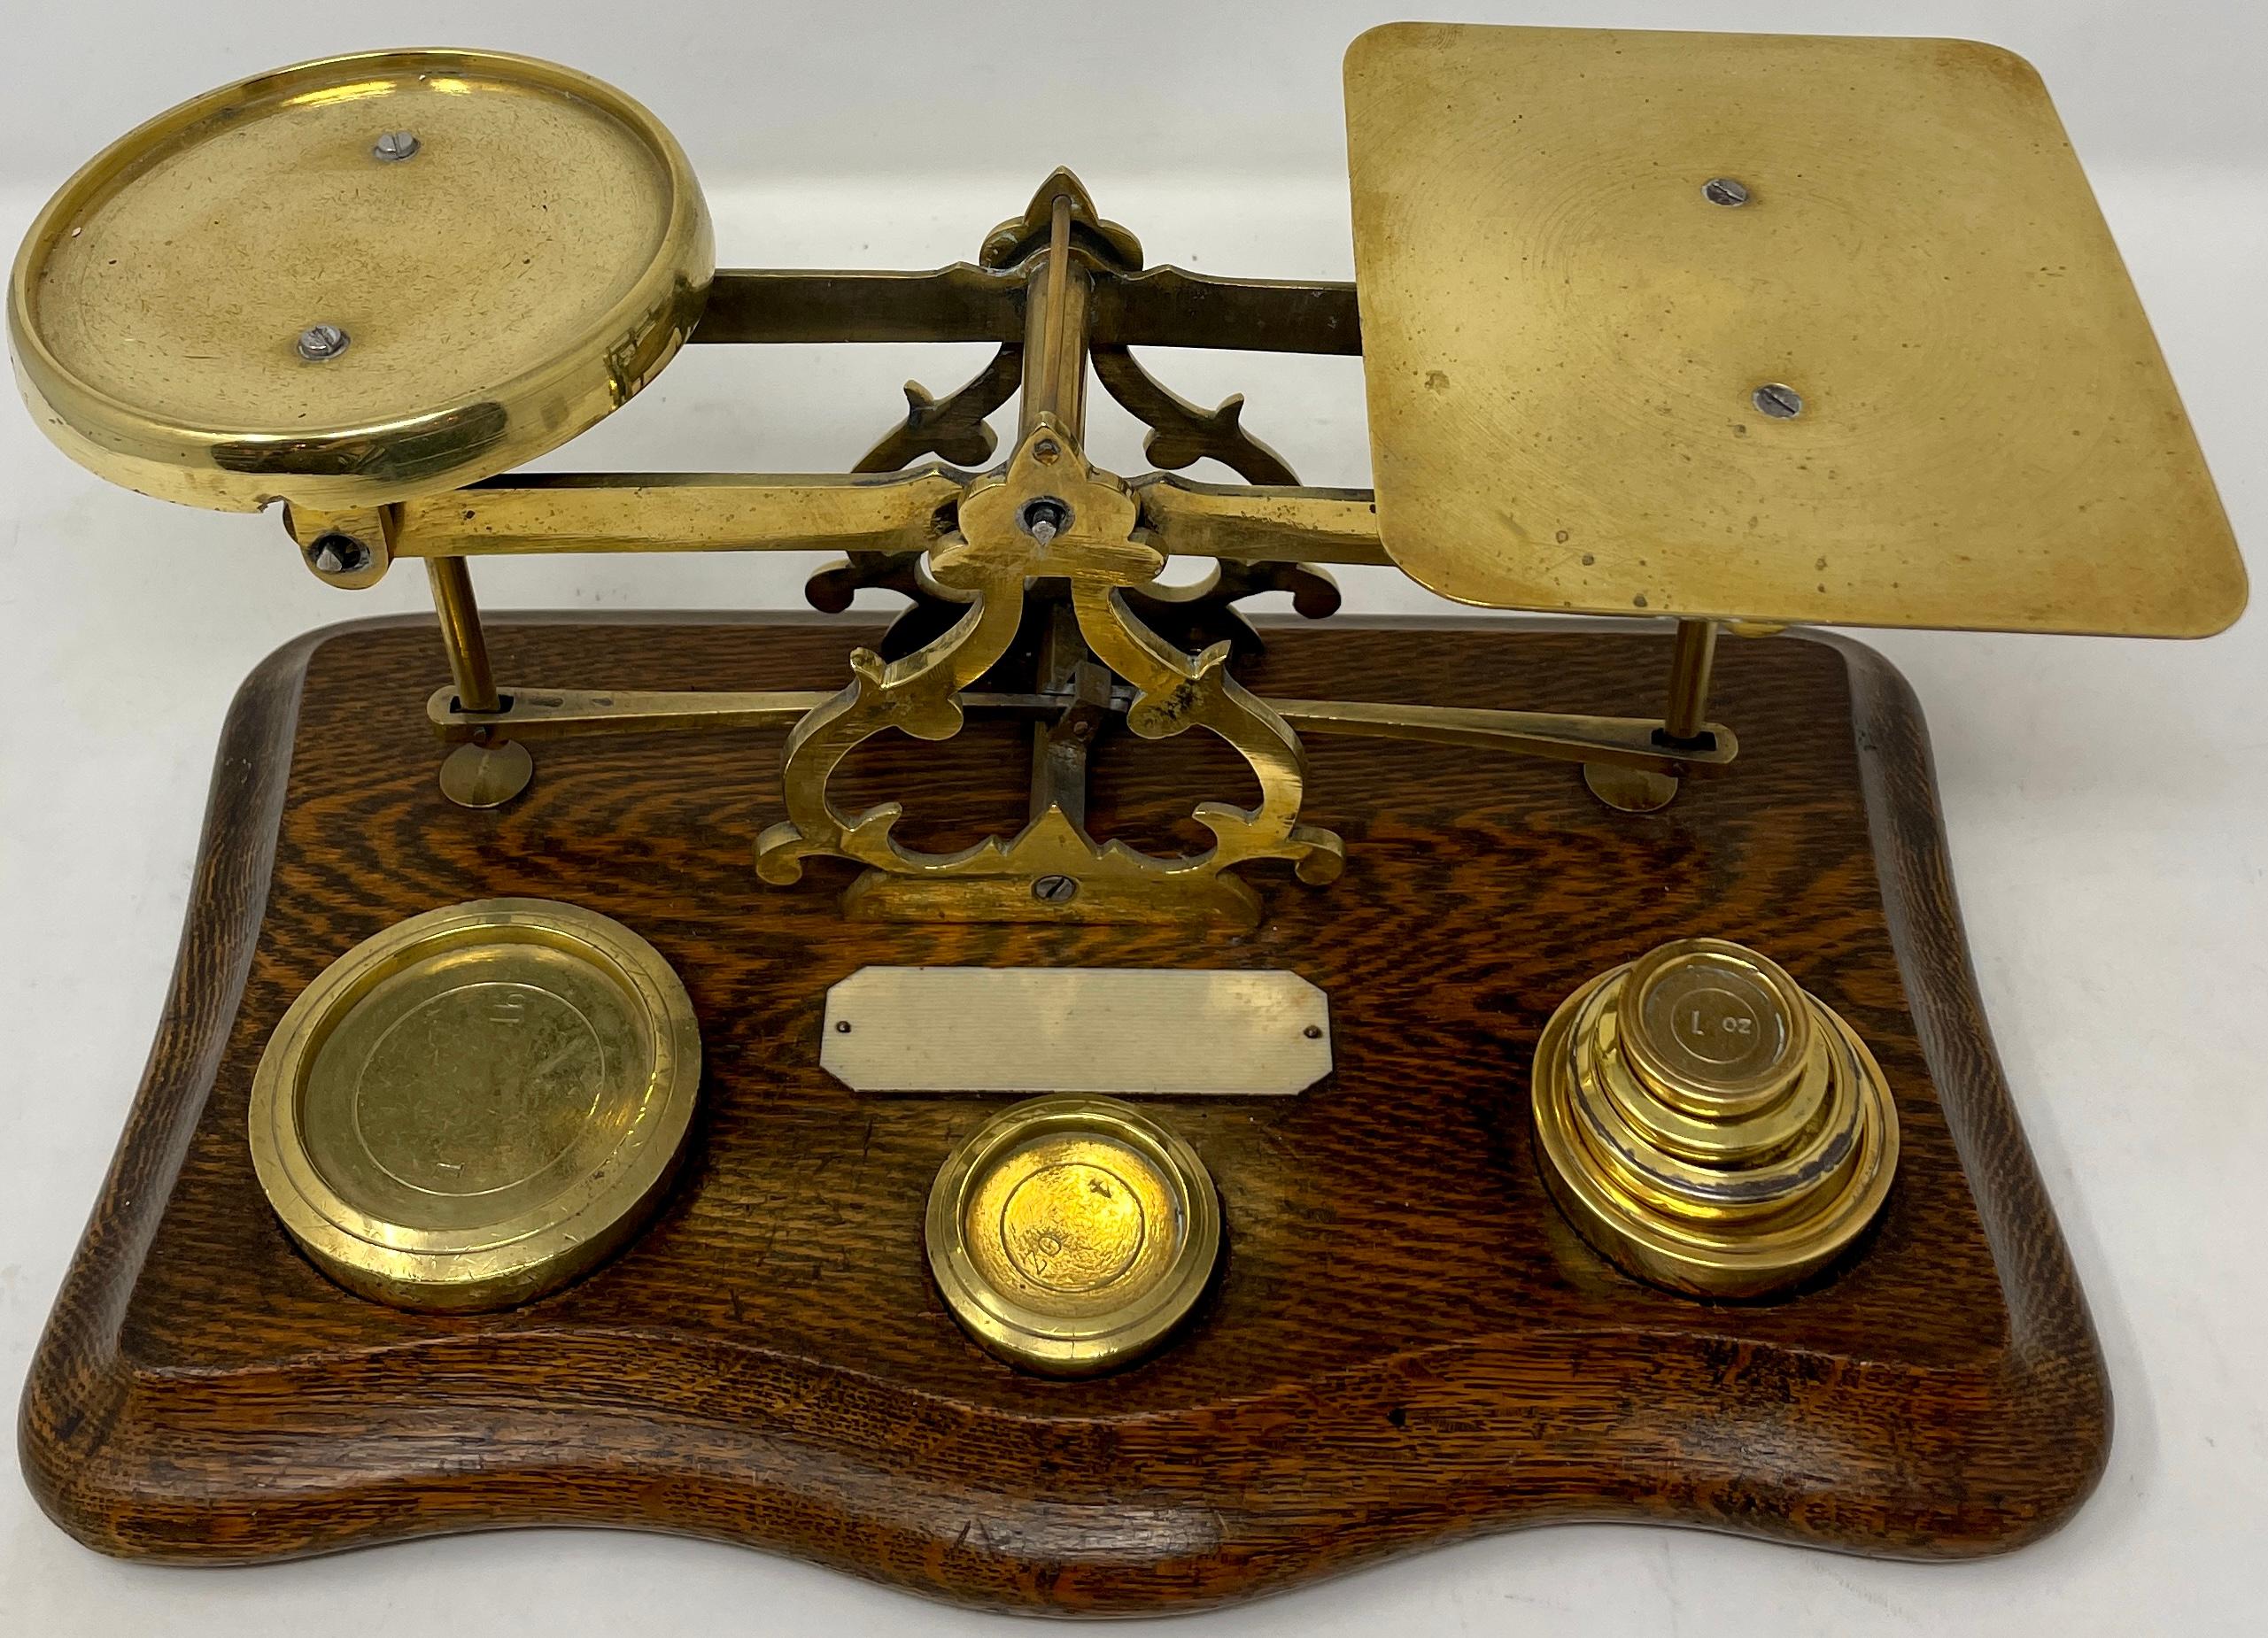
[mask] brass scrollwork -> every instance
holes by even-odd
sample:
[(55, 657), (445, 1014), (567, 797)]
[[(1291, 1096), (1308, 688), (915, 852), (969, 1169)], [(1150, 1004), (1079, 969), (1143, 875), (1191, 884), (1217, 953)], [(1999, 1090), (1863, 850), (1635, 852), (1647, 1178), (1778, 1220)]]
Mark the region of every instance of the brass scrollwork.
[(768, 882), (785, 885), (801, 878), (802, 858), (818, 853), (853, 858), (881, 869), (938, 870), (968, 855), (931, 855), (905, 850), (891, 835), (903, 804), (888, 802), (854, 816), (838, 810), (827, 795), (827, 783), (849, 753), (871, 736), (893, 727), (926, 741), (949, 738), (963, 726), (963, 710), (957, 697), (996, 661), (1012, 641), (1020, 621), (1026, 552), (995, 540), (989, 551), (956, 536), (950, 547), (933, 553), (932, 576), (948, 598), (968, 605), (959, 621), (944, 634), (905, 658), (891, 661), (863, 645), (851, 653), (852, 682), (799, 722), (788, 735), (783, 763), (783, 789), (789, 818), (767, 828), (755, 846), (758, 873)]
[[(1144, 456), (1163, 470), (1180, 470), (1204, 458), (1219, 460), (1250, 484), (1295, 486), (1299, 481), (1287, 460), (1242, 427), (1242, 394), (1233, 395), (1208, 412), (1153, 378), (1125, 346), (1096, 345), (1089, 352), (1097, 376), (1115, 401), (1150, 428), (1143, 445)], [(1258, 633), (1233, 607), (1236, 602), (1271, 590), (1289, 591), (1297, 612), (1307, 619), (1325, 618), (1339, 610), (1341, 599), (1336, 582), (1324, 570), (1304, 563), (1222, 564), (1197, 584), (1181, 588), (1150, 588), (1127, 593), (1127, 605), (1137, 618), (1192, 653), (1227, 640), (1236, 658), (1256, 657), (1264, 645)]]
[[(1335, 878), (1344, 854), (1335, 834), (1297, 822), (1304, 784), (1304, 753), (1289, 723), (1227, 675), (1229, 645), (1219, 642), (1192, 658), (1146, 627), (1127, 606), (1126, 591), (1152, 583), (1167, 560), (1140, 530), (1140, 506), (1123, 481), (1094, 467), (1053, 417), (1041, 416), (1004, 469), (975, 481), (961, 500), (957, 531), (930, 550), (928, 579), (968, 607), (952, 630), (914, 654), (889, 662), (869, 648), (854, 652), (852, 683), (790, 732), (783, 770), (788, 819), (766, 830), (756, 846), (759, 874), (775, 884), (797, 880), (804, 858), (818, 853), (855, 859), (871, 869), (845, 901), (851, 913), (883, 917), (1256, 920), (1257, 895), (1223, 871), (1256, 860), (1284, 859), (1312, 884)], [(1114, 841), (1097, 844), (1059, 803), (1050, 803), (1015, 838), (992, 837), (951, 854), (906, 849), (891, 834), (903, 807), (888, 802), (853, 816), (834, 807), (827, 783), (856, 745), (887, 727), (933, 741), (957, 733), (964, 719), (957, 696), (1000, 659), (1017, 634), (1027, 581), (1067, 583), (1080, 634), (1095, 654), (1136, 691), (1125, 720), (1138, 737), (1162, 739), (1196, 726), (1219, 735), (1247, 759), (1262, 788), (1257, 807), (1204, 802), (1192, 814), (1216, 838), (1204, 853), (1160, 859)]]
[[(932, 454), (960, 467), (975, 467), (993, 457), (998, 440), (987, 420), (1014, 395), (1021, 378), (1023, 348), (1011, 343), (1001, 346), (982, 371), (942, 398), (933, 398), (917, 381), (904, 383), (908, 411), (902, 422), (878, 442), (851, 470), (878, 474), (899, 471)], [(823, 613), (841, 613), (850, 607), (856, 591), (871, 587), (896, 591), (910, 602), (885, 639), (883, 653), (896, 658), (908, 655), (943, 636), (961, 617), (957, 606), (922, 577), (920, 552), (853, 552), (811, 573), (803, 587), (807, 603)]]
[(1002, 344), (990, 361), (973, 378), (942, 398), (934, 398), (916, 381), (903, 385), (909, 408), (902, 424), (879, 441), (851, 470), (863, 473), (895, 472), (931, 454), (964, 467), (977, 467), (992, 457), (998, 443), (987, 420), (1014, 395), (1022, 375), (1022, 346)]
[(1089, 352), (1097, 376), (1114, 400), (1149, 428), (1143, 447), (1144, 456), (1163, 470), (1179, 470), (1209, 457), (1227, 466), (1250, 484), (1296, 485), (1299, 481), (1284, 458), (1242, 428), (1242, 394), (1234, 394), (1211, 412), (1180, 396), (1150, 375), (1125, 346), (1096, 345)]
[[(1606, 800), (1637, 807), (1735, 755), (1730, 731), (1703, 715), (1714, 631), (1702, 621), (1681, 625), (1669, 715), (1663, 721), (1256, 696), (1230, 672), (1260, 641), (1234, 605), (1279, 590), (1309, 619), (1338, 608), (1336, 584), (1308, 562), (1385, 563), (1370, 492), (1301, 488), (1284, 460), (1242, 429), (1241, 397), (1206, 409), (1172, 392), (1134, 359), (1130, 346), (1243, 343), (1326, 353), (1356, 350), (1351, 290), (1219, 280), (1142, 266), (1134, 236), (1099, 217), (1075, 178), (1058, 171), (969, 263), (915, 275), (720, 274), (739, 292), (710, 308), (711, 339), (987, 339), (996, 352), (977, 375), (940, 398), (909, 382), (906, 415), (847, 475), (524, 474), (350, 516), (292, 510), (288, 522), (317, 572), (345, 584), (348, 548), (368, 535), (373, 556), (424, 557), (433, 569), (456, 684), (434, 694), (428, 715), (458, 754), (484, 756), (482, 783), (443, 789), (461, 803), (509, 799), (494, 774), (504, 746), (526, 782), (524, 740), (594, 733), (786, 725), (783, 820), (762, 831), (755, 852), (762, 880), (792, 884), (815, 854), (866, 866), (843, 901), (848, 914), (874, 918), (1256, 923), (1261, 902), (1236, 867), (1281, 861), (1307, 883), (1328, 883), (1343, 869), (1341, 838), (1299, 818), (1307, 777), (1300, 732), (1380, 735), (1577, 761)], [(910, 603), (879, 645), (852, 651), (848, 684), (834, 692), (673, 692), (499, 688), (489, 678), (463, 565), (468, 555), (544, 550), (787, 550), (826, 543), (847, 555), (806, 583), (814, 607), (840, 613), (864, 586), (898, 591)], [(847, 813), (830, 798), (832, 780), (856, 747), (887, 728), (931, 742), (956, 736), (971, 711), (1029, 723), (1033, 772), (1024, 828), (943, 853), (901, 845), (895, 801)], [(1089, 833), (1087, 779), (1094, 747), (1119, 733), (1165, 740), (1195, 727), (1219, 737), (1244, 758), (1260, 788), (1257, 803), (1197, 802), (1188, 815), (1212, 845), (1161, 857)], [(1229, 487), (1153, 473), (1130, 482), (1093, 466), (1082, 449), (1088, 372), (1149, 428), (1146, 452), (1165, 469), (1218, 459), (1246, 482)], [(972, 475), (998, 446), (989, 419), (1020, 391), (1018, 441), (1005, 464)], [(1200, 584), (1161, 586), (1166, 559), (1214, 560)]]

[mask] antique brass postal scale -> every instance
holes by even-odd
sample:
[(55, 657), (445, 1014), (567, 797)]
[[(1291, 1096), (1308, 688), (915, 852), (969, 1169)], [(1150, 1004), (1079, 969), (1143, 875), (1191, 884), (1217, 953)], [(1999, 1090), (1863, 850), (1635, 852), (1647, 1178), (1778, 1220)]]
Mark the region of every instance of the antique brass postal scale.
[[(968, 260), (922, 273), (724, 270), (685, 157), (637, 103), (564, 67), (462, 50), (338, 57), (223, 88), (135, 130), (63, 186), (14, 265), (9, 334), (24, 396), (53, 440), (99, 475), (169, 501), (278, 513), (308, 570), (350, 589), (420, 560), (440, 616), (317, 631), (255, 671), (228, 721), (176, 984), (119, 1155), (29, 1378), (25, 1468), (49, 1512), (104, 1551), (167, 1560), (253, 1560), (436, 1531), (561, 1521), (631, 1525), (768, 1545), (960, 1600), (1092, 1613), (1212, 1603), (1470, 1532), (1563, 1518), (1651, 1518), (1920, 1557), (1990, 1552), (2050, 1530), (2086, 1495), (2109, 1436), (2102, 1356), (1978, 1010), (1913, 698), (1869, 649), (1798, 622), (2195, 637), (2241, 612), (2245, 575), (2173, 386), (2048, 98), (2020, 59), (1970, 42), (1397, 26), (1363, 35), (1346, 59), (1355, 282), (1254, 282), (1157, 266), (1060, 170)], [(685, 343), (988, 342), (993, 360), (835, 475), (520, 471), (630, 400)], [(496, 552), (822, 550), (810, 618), (481, 618), (470, 565)], [(1204, 409), (1152, 377), (1151, 346), (1361, 355), (1376, 489), (1304, 488), (1228, 402)], [(1235, 606), (1268, 591), (1331, 614), (1330, 564), (1391, 565), (1451, 599), (1557, 622), (1247, 622)], [(1145, 423), (1157, 467), (1217, 461), (1236, 483), (1103, 471), (1084, 444), (1089, 376)], [(861, 587), (905, 598), (887, 628), (846, 612)]]

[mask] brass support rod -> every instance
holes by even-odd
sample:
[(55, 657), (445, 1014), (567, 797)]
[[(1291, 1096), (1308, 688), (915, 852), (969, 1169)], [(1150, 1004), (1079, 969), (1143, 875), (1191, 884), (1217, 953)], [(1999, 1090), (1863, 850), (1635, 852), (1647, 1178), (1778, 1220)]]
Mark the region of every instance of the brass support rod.
[[(840, 691), (780, 691), (739, 692), (722, 691), (581, 691), (515, 687), (508, 707), (481, 714), (460, 708), (453, 687), (444, 687), (429, 698), (428, 718), (443, 740), (463, 741), (501, 731), (524, 741), (600, 735), (792, 727), (815, 709), (838, 699)], [(957, 697), (968, 712), (1038, 722), (1061, 717), (1069, 701), (1062, 696), (970, 692)], [(1123, 709), (1116, 699), (1107, 699), (1104, 708)]]
[(958, 501), (964, 484), (934, 465), (891, 475), (775, 475), (724, 474), (523, 474), (400, 503), (391, 544), (391, 556), (433, 558), (531, 552), (686, 551), (920, 551), (935, 541), (939, 512)]
[(454, 683), (456, 697), (467, 711), (494, 712), (500, 708), (467, 563), (461, 556), (428, 558), (427, 568), (437, 609), (443, 644)]
[[(1705, 748), (1666, 749), (1655, 740), (1662, 723), (1652, 719), (1375, 702), (1309, 700), (1268, 698), (1263, 703), (1304, 732), (1386, 738), (1651, 769), (1715, 768), (1733, 761), (1739, 747), (1732, 731), (1720, 723), (1703, 725), (1712, 742)], [(509, 708), (482, 714), (459, 708), (450, 688), (437, 691), (428, 701), (429, 718), (444, 738), (456, 741), (498, 731), (525, 740), (598, 734), (788, 727), (839, 696), (829, 692), (701, 692), (577, 691), (515, 687)], [(1029, 721), (1043, 728), (1084, 718), (1090, 723), (1124, 712), (1133, 701), (1132, 690), (1114, 686), (1105, 668), (1084, 659), (1063, 689), (1026, 692), (964, 692), (957, 701), (970, 714)], [(1091, 734), (1080, 733), (1080, 760)]]
[[(932, 466), (886, 475), (787, 475), (721, 474), (521, 474), (399, 504), (389, 547), (395, 559), (595, 552), (781, 551), (918, 552), (931, 546), (964, 492), (964, 481), (948, 468)], [(1207, 484), (1154, 473), (1131, 483), (1154, 545), (1172, 555), (1251, 560), (1387, 565), (1371, 491)]]
[[(1084, 716), (1067, 710), (1057, 722), (1034, 723), (1032, 732), (1033, 759), (1028, 816), (1035, 821), (1055, 807), (1076, 825), (1083, 828), (1086, 821), (1087, 751), (1093, 724), (1087, 722), (1085, 734), (1076, 731)], [(1049, 604), (1037, 657), (1035, 687), (1041, 693), (1066, 692), (1089, 652), (1078, 630), (1076, 615), (1067, 600)]]
[(1018, 270), (995, 270), (963, 262), (931, 271), (897, 272), (717, 269), (701, 319), (688, 341), (705, 344), (791, 344), (1020, 341), (1024, 276)]
[[(1077, 827), (1087, 825), (1088, 759), (1094, 741), (1115, 709), (1124, 707), (1114, 697), (1114, 680), (1109, 669), (1095, 660), (1080, 630), (1076, 615), (1067, 600), (1049, 605), (1047, 629), (1041, 639), (1036, 678), (1039, 696), (1062, 702), (1052, 716), (1034, 722), (1032, 732), (1033, 765), (1028, 816), (1034, 821), (1057, 807)], [(961, 696), (964, 707), (979, 710), (972, 695)]]
[[(1071, 259), (1072, 197), (1061, 191), (1051, 201), (1049, 247), (1033, 272), (1027, 310), (1018, 437), (1027, 437), (1046, 420), (1073, 441), (1083, 438), (1088, 355), (1088, 303), (1092, 286), (1088, 270)], [(1110, 674), (1095, 663), (1070, 602), (1059, 595), (1049, 599), (1037, 660), (1036, 690), (1066, 695), (1066, 707), (1055, 721), (1037, 722), (1031, 730), (1032, 768), (1028, 812), (1034, 821), (1057, 809), (1078, 829), (1086, 825), (1088, 748), (1105, 714), (1089, 696), (1110, 697)]]
[(1072, 260), (1070, 249), (1072, 202), (1068, 194), (1058, 194), (1053, 202), (1049, 244), (1044, 259), (1033, 273), (1027, 305), (1023, 395), (1019, 413), (1020, 433), (1028, 435), (1042, 415), (1052, 415), (1064, 433), (1073, 439), (1083, 438), (1086, 380), (1088, 370), (1088, 307), (1092, 282), (1087, 269)]
[(1130, 486), (1140, 502), (1143, 524), (1150, 532), (1152, 544), (1170, 555), (1207, 557), (1226, 560), (1391, 565), (1380, 537), (1374, 496), (1371, 491), (1208, 484), (1161, 473), (1134, 478)]
[(1559, 760), (1652, 769), (1715, 767), (1732, 762), (1738, 751), (1732, 730), (1716, 722), (1704, 725), (1714, 743), (1704, 749), (1666, 749), (1655, 742), (1662, 723), (1653, 719), (1386, 703), (1289, 699), (1267, 697), (1263, 703), (1304, 732), (1375, 737), (1464, 746)]
[[(748, 344), (934, 342), (1016, 343), (1026, 338), (1026, 268), (995, 269), (963, 263), (925, 271), (718, 269), (691, 343)], [(1355, 287), (1350, 282), (1232, 279), (1163, 265), (1138, 271), (1095, 270), (1090, 344), (1351, 356), (1362, 351)]]
[(1693, 740), (1703, 733), (1717, 631), (1716, 622), (1704, 619), (1686, 619), (1678, 621), (1672, 657), (1668, 701), (1663, 730), (1667, 738), (1681, 744)]

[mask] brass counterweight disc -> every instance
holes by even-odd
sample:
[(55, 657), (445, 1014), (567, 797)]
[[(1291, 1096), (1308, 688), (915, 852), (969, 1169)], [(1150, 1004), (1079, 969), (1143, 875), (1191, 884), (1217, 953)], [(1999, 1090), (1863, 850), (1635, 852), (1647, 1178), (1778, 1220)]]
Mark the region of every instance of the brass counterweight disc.
[(449, 489), (517, 466), (583, 431), (636, 393), (669, 360), (699, 317), (715, 267), (707, 207), (682, 151), (650, 112), (598, 80), (534, 59), (470, 50), (372, 52), (302, 64), (220, 89), (158, 117), (112, 144), (71, 179), (35, 221), (12, 270), (8, 321), (19, 382), (38, 421), (64, 450), (109, 480), (168, 499), (229, 509), (253, 509), (278, 498), (316, 509), (363, 507)]
[(1014, 1364), (1054, 1376), (1088, 1376), (1131, 1362), (1159, 1343), (1192, 1308), (1210, 1277), (1221, 1243), (1219, 1205), (1208, 1172), (1188, 1145), (1127, 1104), (1103, 1097), (1030, 1099), (1000, 1114), (956, 1147), (938, 1173), (928, 1202), (925, 1235), (931, 1267), (949, 1310), (979, 1343)]
[(321, 1267), (355, 1293), (400, 1307), (442, 1310), (494, 1309), (533, 1299), (587, 1271), (627, 1240), (663, 1191), (691, 1128), (701, 1053), (693, 1008), (677, 975), (648, 943), (611, 919), (567, 903), (499, 898), (413, 916), (357, 946), (327, 969), (291, 1006), (270, 1039), (255, 1077), (249, 1118), (252, 1151), (261, 1186), (289, 1232)]

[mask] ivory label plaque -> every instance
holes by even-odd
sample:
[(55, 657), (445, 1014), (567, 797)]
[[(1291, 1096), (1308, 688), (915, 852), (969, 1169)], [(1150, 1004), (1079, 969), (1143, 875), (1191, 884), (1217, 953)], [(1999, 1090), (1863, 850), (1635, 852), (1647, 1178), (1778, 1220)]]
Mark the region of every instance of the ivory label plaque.
[(1326, 993), (1296, 973), (1282, 970), (877, 966), (863, 968), (827, 992), (821, 1066), (854, 1090), (872, 1093), (973, 1092), (1211, 1095), (1291, 1095), (1321, 1079), (1333, 1067), (1328, 1007)]

